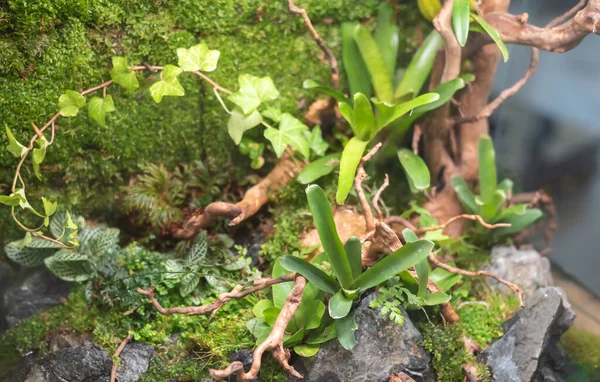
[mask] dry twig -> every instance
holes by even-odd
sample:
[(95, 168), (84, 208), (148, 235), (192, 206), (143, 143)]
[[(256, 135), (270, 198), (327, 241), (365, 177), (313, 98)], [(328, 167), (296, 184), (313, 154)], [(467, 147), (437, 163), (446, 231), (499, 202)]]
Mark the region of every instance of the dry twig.
[(385, 174), (385, 178), (384, 181), (378, 190), (375, 194), (372, 200), (372, 204), (376, 212), (378, 220), (383, 220), (383, 215), (380, 208), (379, 207), (379, 200), (381, 196), (381, 194), (389, 185), (389, 178), (388, 174)]
[(461, 58), (461, 48), (453, 31), (451, 18), (454, 0), (445, 0), (441, 10), (432, 21), (435, 28), (440, 34), (444, 42), (445, 61), (443, 73), (441, 79), (441, 83), (449, 81), (455, 78), (460, 74)]
[(257, 279), (253, 281), (253, 286), (249, 287), (239, 284), (234, 287), (231, 291), (220, 294), (219, 297), (209, 304), (201, 306), (178, 307), (168, 308), (163, 308), (154, 296), (155, 285), (153, 285), (147, 290), (137, 288), (138, 292), (148, 297), (155, 309), (163, 315), (182, 314), (186, 314), (191, 316), (196, 315), (204, 315), (211, 312), (211, 319), (220, 308), (233, 299), (237, 299), (242, 298), (257, 291), (267, 288), (273, 285), (294, 280), (296, 275), (294, 273), (276, 278), (269, 278)]
[(313, 26), (311, 21), (305, 9), (299, 7), (295, 5), (293, 0), (288, 0), (288, 5), (291, 12), (296, 13), (301, 15), (303, 19), (313, 38), (316, 42), (319, 47), (323, 52), (327, 58), (331, 69), (331, 73), (332, 87), (336, 90), (339, 86), (339, 71), (338, 67), (337, 60), (332, 52), (318, 33)]
[(429, 258), (432, 263), (441, 268), (453, 273), (471, 277), (487, 276), (495, 279), (501, 283), (507, 286), (511, 289), (518, 294), (519, 299), (521, 307), (524, 307), (524, 295), (523, 291), (520, 287), (515, 284), (501, 278), (495, 274), (487, 270), (480, 270), (475, 272), (469, 271), (454, 267), (444, 263), (440, 260), (432, 253), (430, 253)]
[(296, 276), (294, 286), (287, 297), (285, 302), (274, 324), (271, 332), (264, 342), (259, 345), (254, 352), (252, 366), (248, 372), (244, 372), (240, 362), (236, 361), (229, 365), (228, 368), (221, 370), (210, 370), (210, 374), (215, 378), (221, 380), (227, 377), (233, 373), (237, 374), (237, 381), (251, 381), (256, 377), (260, 369), (262, 356), (265, 351), (271, 350), (273, 356), (290, 374), (299, 379), (304, 378), (288, 363), (290, 356), (289, 350), (283, 348), (283, 339), (287, 325), (294, 316), (298, 308), (302, 301), (303, 294), (306, 283), (306, 279), (300, 276)]
[[(118, 347), (114, 354), (114, 358), (118, 358), (125, 347), (131, 340), (132, 339), (132, 335), (130, 332), (127, 336), (121, 343)], [(118, 366), (114, 361), (112, 366), (110, 378), (110, 382), (115, 382), (117, 379), (116, 372), (117, 374), (117, 368)]]

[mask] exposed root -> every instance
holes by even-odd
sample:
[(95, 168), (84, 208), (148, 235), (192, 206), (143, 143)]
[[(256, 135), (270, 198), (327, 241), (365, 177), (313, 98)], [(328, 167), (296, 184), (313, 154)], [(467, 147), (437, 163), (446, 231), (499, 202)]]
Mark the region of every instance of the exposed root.
[(523, 88), (536, 71), (539, 61), (539, 50), (533, 46), (531, 49), (531, 57), (530, 64), (524, 76), (520, 79), (512, 86), (502, 91), (493, 101), (489, 103), (480, 111), (476, 115), (468, 117), (460, 117), (455, 123), (475, 122), (489, 117), (498, 109), (503, 102), (514, 95)]
[(359, 201), (361, 206), (364, 217), (365, 217), (366, 229), (367, 232), (372, 232), (375, 228), (375, 223), (369, 202), (367, 201), (366, 197), (362, 188), (362, 183), (368, 176), (364, 169), (364, 165), (368, 160), (374, 156), (377, 151), (381, 148), (382, 144), (381, 142), (373, 147), (361, 160), (359, 163), (354, 181), (354, 187)]
[(306, 283), (306, 279), (300, 276), (295, 276), (295, 284), (288, 296), (274, 324), (271, 332), (264, 342), (257, 347), (254, 352), (252, 366), (248, 372), (243, 372), (243, 368), (238, 367), (241, 363), (237, 361), (231, 364), (228, 368), (221, 370), (210, 370), (210, 375), (221, 380), (234, 373), (237, 374), (237, 381), (250, 381), (256, 377), (260, 369), (262, 356), (265, 351), (271, 350), (273, 357), (292, 375), (297, 378), (304, 378), (289, 363), (290, 354), (288, 350), (283, 347), (283, 339), (286, 327), (294, 316), (302, 300), (304, 290)]
[(419, 145), (422, 133), (422, 131), (419, 125), (415, 123), (413, 131), (412, 146), (413, 153), (416, 155), (419, 155)]
[(377, 217), (377, 219), (382, 220), (384, 219), (381, 209), (379, 207), (379, 200), (383, 191), (389, 186), (389, 178), (388, 174), (385, 175), (385, 179), (384, 181), (378, 190), (375, 194), (372, 200), (372, 204), (374, 209), (375, 209)]
[(294, 160), (289, 153), (285, 152), (268, 175), (257, 184), (246, 191), (242, 200), (235, 204), (221, 202), (217, 202), (209, 204), (200, 215), (191, 217), (185, 221), (182, 228), (175, 231), (174, 236), (178, 238), (192, 238), (196, 233), (212, 224), (216, 220), (223, 217), (232, 219), (229, 225), (232, 226), (236, 225), (257, 213), (263, 205), (268, 202), (268, 197), (285, 185), (302, 169), (303, 163)]
[[(130, 332), (127, 336), (121, 343), (118, 347), (114, 354), (114, 358), (118, 358), (125, 347), (131, 340), (132, 339), (132, 335)], [(113, 366), (112, 366), (110, 378), (110, 382), (116, 382), (117, 378), (116, 374), (118, 365), (114, 362), (113, 361)]]
[(524, 292), (519, 286), (501, 278), (495, 274), (487, 270), (480, 270), (475, 272), (469, 271), (454, 267), (444, 263), (440, 260), (431, 252), (428, 259), (435, 265), (452, 273), (458, 274), (471, 277), (487, 276), (495, 279), (499, 282), (507, 286), (511, 289), (518, 294), (520, 304), (521, 308), (525, 306), (524, 301)]
[(407, 228), (412, 229), (410, 230), (416, 231), (418, 228), (411, 222), (407, 219), (404, 218), (400, 216), (388, 216), (384, 221), (385, 223), (389, 225), (396, 224), (400, 224)]
[(433, 226), (427, 227), (423, 227), (416, 229), (415, 233), (421, 233), (443, 229), (454, 222), (461, 219), (466, 219), (479, 222), (482, 226), (488, 229), (493, 229), (503, 227), (509, 227), (512, 225), (508, 223), (504, 223), (490, 224), (485, 222), (482, 217), (478, 215), (466, 214), (460, 214), (462, 215), (455, 216), (451, 218), (444, 223), (440, 225)]
[(313, 38), (319, 47), (323, 52), (327, 58), (331, 69), (331, 73), (332, 87), (337, 89), (339, 85), (339, 70), (337, 60), (332, 52), (317, 32), (313, 26), (309, 17), (305, 9), (299, 7), (295, 5), (293, 0), (288, 0), (288, 5), (291, 12), (296, 13), (301, 15)]
[(291, 281), (296, 277), (295, 273), (275, 278), (266, 278), (253, 280), (253, 286), (249, 287), (239, 284), (234, 287), (231, 291), (220, 294), (219, 297), (209, 304), (201, 306), (178, 307), (168, 308), (163, 308), (154, 296), (155, 285), (153, 285), (147, 290), (137, 288), (138, 292), (148, 297), (156, 310), (163, 315), (182, 314), (186, 314), (190, 316), (197, 315), (204, 315), (210, 313), (212, 318), (220, 308), (233, 299), (237, 299), (242, 298), (257, 291), (267, 288), (275, 284)]

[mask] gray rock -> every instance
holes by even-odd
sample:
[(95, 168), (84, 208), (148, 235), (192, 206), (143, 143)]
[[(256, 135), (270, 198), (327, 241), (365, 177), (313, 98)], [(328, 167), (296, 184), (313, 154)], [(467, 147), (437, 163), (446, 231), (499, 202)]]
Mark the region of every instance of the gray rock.
[(363, 299), (357, 309), (357, 322), (358, 328), (356, 332), (357, 346), (351, 351), (347, 351), (340, 346), (337, 340), (330, 341), (324, 344), (315, 356), (305, 359), (301, 359), (293, 365), (304, 375), (306, 381), (321, 382), (370, 381), (370, 382), (389, 381), (391, 374), (403, 372), (417, 381), (434, 381), (434, 376), (429, 364), (430, 360), (429, 354), (419, 344), (423, 337), (409, 319), (407, 314), (403, 312), (405, 319), (403, 326), (397, 325), (379, 314), (379, 310), (372, 309), (367, 306), (375, 295), (371, 295)]
[[(241, 350), (231, 353), (228, 357), (228, 362), (240, 361), (243, 365), (244, 371), (247, 372), (249, 371), (252, 365), (253, 359), (253, 352), (249, 350)], [(230, 382), (236, 382), (237, 380), (236, 375), (232, 375), (230, 378)], [(260, 370), (257, 376), (253, 381), (260, 381)]]
[(8, 287), (2, 294), (3, 315), (9, 329), (16, 326), (18, 322), (35, 314), (44, 310), (48, 309), (61, 303), (61, 299), (66, 298), (70, 289), (70, 283), (61, 280), (52, 274), (45, 268), (40, 268), (33, 271), (29, 270), (27, 276), (16, 283)]
[(575, 315), (570, 306), (563, 291), (559, 288), (550, 287), (548, 288), (541, 288), (527, 299), (525, 309), (519, 312), (506, 325), (505, 335), (492, 344), (484, 353), (483, 357), (490, 368), (494, 381), (511, 382), (524, 382), (535, 381), (541, 374), (550, 352), (560, 337), (573, 323)]
[[(535, 250), (521, 250), (517, 249), (513, 246), (497, 246), (492, 249), (490, 259), (490, 266), (489, 270), (504, 279), (519, 285), (523, 290), (526, 296), (532, 295), (538, 288), (552, 286), (553, 282), (550, 267), (550, 263), (547, 258), (542, 256)], [(510, 293), (513, 293), (508, 287), (491, 278), (486, 278), (488, 285), (498, 285), (500, 290)]]
[(123, 350), (120, 356), (120, 366), (117, 367), (117, 376), (120, 382), (136, 382), (140, 377), (148, 368), (151, 359), (154, 353), (154, 350), (152, 346), (141, 342), (131, 342)]

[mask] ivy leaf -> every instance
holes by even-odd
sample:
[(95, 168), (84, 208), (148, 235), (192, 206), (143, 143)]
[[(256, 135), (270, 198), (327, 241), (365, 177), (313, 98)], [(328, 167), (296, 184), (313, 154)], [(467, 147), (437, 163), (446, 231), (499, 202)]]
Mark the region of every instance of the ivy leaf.
[(260, 113), (256, 110), (248, 115), (244, 114), (244, 112), (237, 106), (233, 108), (229, 121), (227, 125), (228, 129), (228, 133), (233, 140), (236, 145), (239, 145), (243, 136), (243, 133), (248, 130), (253, 128), (258, 125), (262, 122), (262, 117)]
[(45, 216), (44, 219), (44, 226), (48, 226), (50, 222), (50, 221), (49, 217), (54, 214), (57, 208), (57, 202), (52, 202), (48, 201), (45, 197), (41, 197), (43, 203)]
[(113, 82), (121, 86), (127, 90), (132, 91), (139, 87), (139, 83), (136, 76), (135, 72), (127, 66), (127, 59), (124, 57), (113, 56), (112, 59), (113, 68), (109, 72)]
[(282, 112), (278, 109), (276, 108), (270, 107), (261, 112), (262, 116), (267, 118), (275, 122), (279, 123), (281, 119)]
[(262, 102), (270, 101), (276, 99), (279, 95), (279, 93), (270, 77), (259, 78), (248, 74), (241, 74), (238, 79), (240, 89), (228, 97), (229, 100), (241, 108), (245, 114), (249, 114), (256, 110)]
[(21, 208), (29, 210), (37, 216), (42, 218), (45, 216), (38, 212), (31, 206), (26, 197), (25, 190), (22, 188), (16, 190), (15, 193), (11, 194), (11, 196), (15, 196), (16, 195), (19, 199), (19, 205)]
[(310, 132), (306, 131), (305, 130), (304, 134), (308, 142), (310, 148), (316, 155), (320, 157), (324, 155), (329, 146), (329, 144), (323, 140), (320, 126), (316, 125)]
[(309, 158), (310, 150), (309, 143), (304, 135), (304, 131), (308, 131), (308, 127), (288, 113), (283, 113), (281, 119), (279, 129), (271, 128), (267, 128), (264, 133), (264, 135), (272, 144), (277, 157), (281, 157), (287, 146), (290, 145), (300, 152), (305, 158)]
[(9, 152), (14, 156), (18, 158), (22, 157), (23, 156), (27, 153), (27, 148), (17, 141), (16, 139), (8, 127), (9, 126), (5, 126), (5, 130), (8, 138), (9, 144), (6, 146)]
[(187, 49), (183, 48), (177, 48), (177, 54), (179, 59), (178, 62), (179, 67), (184, 71), (188, 72), (199, 71), (209, 72), (213, 71), (217, 68), (217, 64), (220, 54), (219, 50), (210, 50), (204, 42)]
[(107, 95), (106, 97), (102, 98), (97, 97), (93, 97), (89, 102), (88, 111), (90, 118), (94, 120), (104, 127), (106, 126), (105, 119), (107, 113), (115, 111), (114, 104), (111, 96)]
[(37, 145), (38, 144), (39, 148), (35, 148), (33, 151), (33, 167), (34, 173), (37, 178), (41, 180), (41, 176), (39, 171), (40, 165), (43, 161), (45, 157), (46, 153), (46, 149), (50, 143), (44, 138), (36, 140)]
[(59, 111), (60, 115), (67, 117), (73, 117), (77, 115), (80, 108), (84, 107), (86, 103), (85, 97), (79, 93), (71, 90), (66, 90), (65, 93), (60, 96), (58, 101)]
[(150, 87), (150, 95), (156, 103), (161, 103), (163, 96), (183, 96), (186, 92), (177, 79), (177, 77), (182, 71), (182, 69), (173, 65), (166, 65), (161, 74), (161, 79), (155, 83)]

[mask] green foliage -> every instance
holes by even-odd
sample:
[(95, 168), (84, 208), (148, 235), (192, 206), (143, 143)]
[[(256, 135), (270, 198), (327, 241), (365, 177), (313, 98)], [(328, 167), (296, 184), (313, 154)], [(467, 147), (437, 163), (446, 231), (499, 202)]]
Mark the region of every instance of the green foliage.
[(210, 50), (204, 42), (188, 49), (182, 48), (177, 48), (178, 64), (183, 71), (198, 71), (211, 72), (216, 69), (220, 53), (218, 50)]
[(508, 60), (509, 54), (507, 49), (498, 31), (486, 22), (481, 16), (476, 13), (471, 13), (470, 16), (478, 25), (478, 28), (475, 24), (471, 24), (471, 29), (476, 32), (487, 33), (494, 41), (499, 47), (505, 63)]
[(430, 173), (424, 161), (419, 156), (415, 154), (409, 149), (402, 149), (398, 151), (398, 157), (409, 182), (410, 189), (414, 192), (421, 191), (427, 189), (430, 185)]
[(182, 73), (182, 69), (173, 65), (166, 65), (161, 73), (161, 80), (156, 82), (150, 87), (149, 91), (152, 98), (156, 103), (161, 103), (163, 96), (182, 96), (185, 94), (185, 90), (177, 78), (178, 75)]
[(265, 137), (270, 141), (277, 156), (277, 157), (281, 157), (287, 146), (292, 146), (302, 154), (306, 158), (310, 158), (310, 148), (309, 143), (306, 138), (305, 132), (308, 132), (308, 127), (299, 120), (288, 113), (282, 113), (279, 125), (279, 129), (268, 127), (264, 133)]
[(470, 13), (469, 0), (455, 0), (453, 4), (452, 17), (452, 23), (455, 35), (460, 45), (464, 47), (467, 41), (469, 29), (470, 19)]
[(139, 166), (142, 172), (129, 187), (121, 187), (124, 194), (122, 201), (124, 210), (129, 213), (135, 213), (136, 220), (141, 225), (148, 223), (153, 227), (165, 230), (173, 223), (179, 222), (183, 219), (184, 208), (194, 203), (200, 206), (205, 206), (222, 195), (221, 187), (230, 182), (234, 173), (230, 171), (225, 171), (218, 169), (214, 162), (208, 161), (195, 161), (189, 164), (182, 164), (176, 167), (173, 171), (169, 171), (163, 164), (144, 164)]
[(560, 345), (569, 355), (574, 362), (583, 366), (584, 370), (583, 372), (592, 376), (600, 374), (600, 336), (590, 331), (581, 328), (571, 327), (568, 331), (564, 333), (560, 340)]
[(443, 41), (438, 32), (434, 30), (427, 37), (414, 55), (395, 91), (395, 97), (399, 98), (407, 95), (414, 96), (420, 93), (422, 87), (431, 72), (437, 51), (442, 47)]
[(497, 237), (519, 232), (542, 217), (542, 212), (538, 209), (528, 208), (526, 204), (511, 205), (507, 206), (505, 202), (512, 191), (512, 182), (508, 178), (498, 184), (493, 143), (489, 137), (484, 136), (479, 139), (479, 183), (480, 196), (473, 195), (465, 181), (459, 177), (452, 178), (452, 184), (460, 201), (470, 214), (479, 214), (487, 223), (508, 223), (512, 226), (494, 229), (491, 234)]
[(86, 105), (86, 100), (84, 96), (77, 92), (70, 90), (66, 90), (66, 92), (60, 96), (58, 102), (59, 112), (62, 116), (67, 117), (73, 117), (77, 115), (80, 109)]
[(116, 110), (111, 96), (107, 94), (104, 98), (94, 97), (93, 96), (89, 103), (88, 108), (89, 117), (97, 122), (104, 127), (106, 126), (105, 118), (107, 113), (113, 112)]
[(121, 86), (126, 90), (133, 91), (139, 87), (139, 82), (136, 76), (134, 71), (129, 68), (127, 64), (127, 59), (124, 57), (112, 56), (112, 68), (109, 73), (113, 82)]

